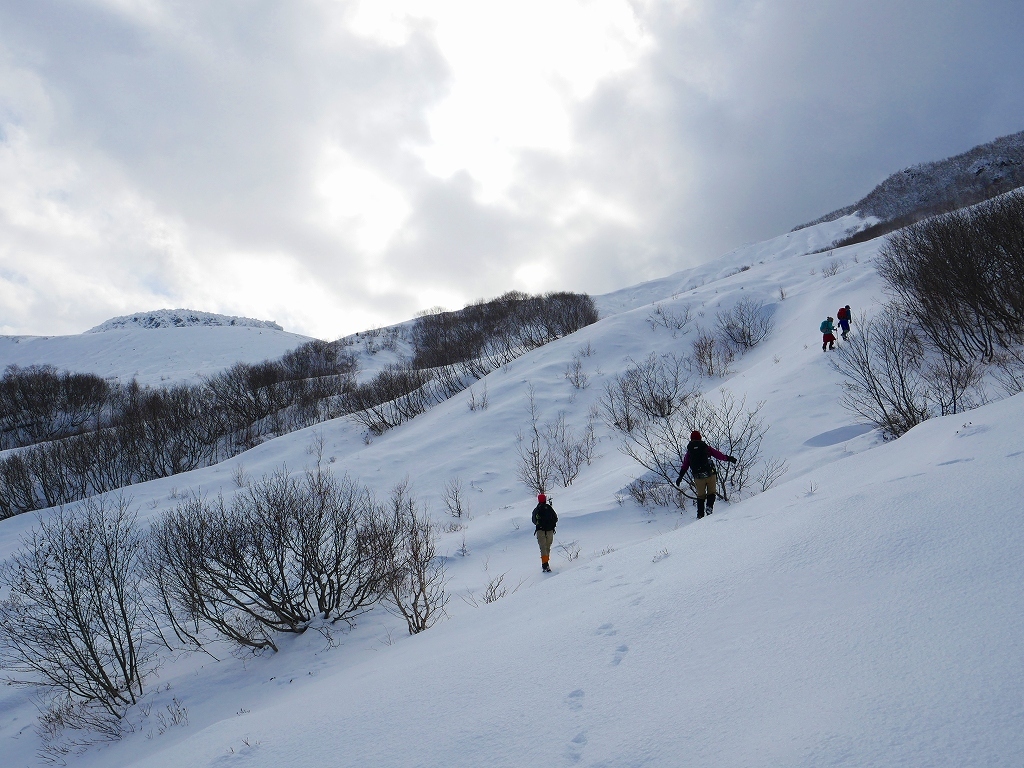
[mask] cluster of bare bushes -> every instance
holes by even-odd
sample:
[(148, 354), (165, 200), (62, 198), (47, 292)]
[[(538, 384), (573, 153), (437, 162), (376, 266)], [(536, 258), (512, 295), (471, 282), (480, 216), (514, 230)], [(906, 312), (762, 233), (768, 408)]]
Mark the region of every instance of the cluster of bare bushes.
[(296, 477), (283, 469), (241, 489), (231, 500), (190, 497), (143, 531), (126, 499), (91, 498), (75, 506), (58, 507), (25, 538), (21, 549), (0, 568), (0, 665), (16, 682), (45, 691), (44, 722), (116, 737), (128, 726), (125, 714), (139, 700), (160, 661), (160, 649), (214, 649), (220, 640), (239, 650), (278, 650), (279, 635), (317, 629), (329, 637), (332, 623), (352, 623), (357, 616), (380, 603), (404, 619), (410, 634), (426, 630), (443, 616), (448, 597), (443, 562), (436, 556), (434, 529), (405, 484), (397, 485), (386, 502), (377, 502), (367, 489), (346, 476), (338, 477), (320, 467)]
[(919, 223), (890, 236), (878, 262), (879, 272), (932, 347), (946, 355), (959, 359), (991, 359), (997, 349), (1020, 345), (1024, 337), (1024, 195), (1014, 193), (971, 209), (965, 209)]
[[(704, 397), (689, 376), (690, 362), (675, 355), (657, 356), (652, 354), (607, 383), (600, 405), (606, 424), (622, 437), (621, 450), (647, 470), (646, 475), (632, 484), (630, 490), (635, 499), (642, 504), (685, 506), (686, 499), (696, 499), (691, 479), (686, 477), (686, 488), (679, 490), (674, 485), (692, 430), (699, 430), (707, 444), (737, 458), (736, 462), (719, 466), (719, 494), (726, 500), (756, 486), (765, 491), (786, 471), (784, 462), (770, 459), (762, 464), (761, 443), (768, 428), (759, 415), (763, 403), (750, 406), (725, 391), (717, 404)], [(754, 475), (759, 464), (762, 472)]]
[(982, 385), (987, 369), (1010, 395), (1020, 390), (1024, 377), (1024, 253), (1024, 195), (1014, 194), (968, 209), (927, 220), (891, 235), (882, 251), (877, 268), (895, 297), (874, 319), (860, 318), (858, 333), (829, 359), (843, 377), (845, 405), (892, 439), (932, 416), (963, 412), (984, 403), (988, 397)]
[(774, 327), (773, 308), (762, 301), (744, 297), (731, 307), (716, 314), (714, 326), (710, 328), (698, 325), (691, 346), (691, 353), (687, 361), (688, 369), (708, 378), (727, 376), (736, 358), (756, 346), (768, 336)]
[[(686, 368), (706, 378), (722, 377), (729, 374), (736, 358), (756, 346), (768, 336), (774, 327), (773, 307), (753, 298), (745, 297), (736, 302), (731, 308), (717, 312), (713, 323), (710, 327), (698, 324), (691, 341), (691, 352), (686, 361)], [(689, 305), (670, 310), (659, 304), (646, 320), (653, 330), (662, 327), (669, 329), (674, 337), (681, 332), (685, 332), (693, 319), (694, 313)], [(698, 318), (705, 316), (702, 311), (697, 313)]]
[[(578, 330), (597, 321), (598, 313), (591, 298), (584, 294), (560, 293), (532, 296), (519, 292), (510, 292), (494, 300), (476, 302), (461, 310), (427, 313), (416, 319), (412, 334), (415, 352), (412, 362), (390, 366), (372, 380), (351, 389), (343, 398), (343, 408), (373, 435), (380, 435), (460, 392), (485, 375), (527, 352)], [(470, 408), (477, 407), (475, 397)]]
[(413, 365), (421, 369), (430, 369), (459, 364), (465, 367), (467, 372), (478, 377), (498, 368), (525, 353), (598, 321), (598, 311), (589, 295), (563, 292), (532, 296), (515, 290), (490, 301), (478, 301), (458, 311), (442, 311), (424, 315), (418, 318), (413, 329), (414, 356)]
[(234, 456), (272, 436), (284, 434), (341, 414), (345, 395), (354, 388), (355, 359), (334, 344), (313, 340), (277, 360), (254, 364), (241, 363), (198, 384), (181, 384), (163, 388), (140, 387), (135, 380), (127, 384), (110, 383), (94, 376), (61, 372), (49, 367), (7, 368), (0, 383), (0, 394), (4, 407), (0, 421), (7, 447), (18, 448), (0, 461), (0, 518), (75, 501), (132, 484), (184, 472)]
[(566, 413), (560, 412), (553, 422), (541, 423), (533, 389), (530, 385), (528, 392), (528, 413), (530, 419), (528, 429), (517, 434), (517, 477), (526, 487), (539, 494), (548, 492), (557, 480), (564, 487), (569, 487), (579, 475), (584, 465), (590, 465), (595, 457), (597, 442), (594, 426), (594, 417), (591, 413), (585, 427), (578, 432), (566, 422)]

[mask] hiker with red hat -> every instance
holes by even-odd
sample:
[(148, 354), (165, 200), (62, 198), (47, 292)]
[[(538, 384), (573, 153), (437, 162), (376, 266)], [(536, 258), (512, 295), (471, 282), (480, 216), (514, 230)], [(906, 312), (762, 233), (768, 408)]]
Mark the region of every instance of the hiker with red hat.
[(549, 502), (545, 494), (541, 493), (538, 497), (538, 503), (533, 511), (531, 520), (535, 526), (535, 534), (539, 544), (543, 571), (550, 573), (551, 569), (549, 564), (550, 552), (553, 541), (555, 529), (558, 520), (557, 515)]
[(726, 455), (703, 443), (700, 432), (695, 430), (691, 434), (676, 484), (678, 488), (687, 470), (691, 469), (697, 500), (697, 520), (705, 517), (705, 508), (708, 515), (712, 514), (716, 496), (716, 487), (717, 471), (711, 458), (734, 463), (738, 461), (735, 457)]

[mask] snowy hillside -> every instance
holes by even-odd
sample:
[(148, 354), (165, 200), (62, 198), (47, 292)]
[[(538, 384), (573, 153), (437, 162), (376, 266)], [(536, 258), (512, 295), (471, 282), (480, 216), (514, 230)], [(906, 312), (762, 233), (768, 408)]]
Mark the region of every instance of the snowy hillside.
[[(402, 621), (376, 608), (347, 633), (336, 627), (284, 640), (280, 653), (242, 659), (216, 648), (220, 662), (200, 654), (168, 659), (126, 739), (67, 758), (72, 766), (456, 766), (1017, 765), (1024, 759), (1024, 719), (1019, 692), (1024, 684), (1024, 574), (1020, 570), (1024, 395), (960, 416), (931, 420), (888, 444), (840, 408), (837, 376), (821, 351), (818, 323), (844, 304), (871, 313), (884, 298), (873, 264), (877, 241), (815, 254), (856, 222), (832, 221), (736, 250), (719, 261), (598, 298), (600, 322), (529, 353), (412, 421), (372, 439), (346, 418), (276, 439), (221, 464), (129, 488), (142, 521), (156, 520), (190, 489), (231, 496), (239, 477), (312, 466), (321, 439), (324, 463), (361, 480), (382, 496), (406, 477), (437, 523), (450, 582), (449, 620), (409, 638)], [(598, 456), (569, 487), (552, 492), (559, 517), (552, 576), (542, 576), (529, 518), (535, 499), (516, 479), (516, 434), (527, 426), (527, 395), (532, 386), (541, 420), (583, 428), (606, 383), (649, 354), (688, 353), (698, 325), (711, 326), (717, 312), (748, 296), (774, 310), (775, 329), (765, 341), (737, 360), (729, 376), (701, 381), (712, 399), (722, 390), (764, 404), (765, 454), (787, 460), (790, 469), (776, 488), (729, 504), (720, 501), (711, 518), (638, 507), (623, 490), (643, 469), (618, 450), (618, 438), (598, 422)], [(30, 765), (39, 745), (28, 691), (0, 688), (0, 748), (6, 765)], [(442, 489), (454, 477), (466, 486), (471, 516), (457, 524), (445, 512)], [(25, 514), (0, 522), (0, 557), (8, 556), (35, 520)], [(485, 606), (481, 594), (499, 575), (509, 594)], [(258, 328), (136, 331), (144, 334), (226, 331), (260, 334)], [(187, 721), (167, 726), (167, 712), (187, 707)], [(687, 328), (672, 327), (688, 306), (694, 318)], [(574, 387), (565, 373), (575, 361), (583, 375)], [(489, 408), (469, 409), (486, 388)]]
[(1024, 131), (996, 139), (944, 160), (920, 164), (892, 174), (861, 200), (824, 216), (802, 227), (834, 220), (854, 213), (887, 221), (908, 217), (918, 218), (985, 200), (1024, 185)]
[(51, 365), (57, 368), (126, 380), (137, 378), (141, 384), (156, 385), (194, 379), (221, 371), (237, 362), (255, 363), (270, 358), (275, 358), (309, 340), (307, 337), (271, 328), (223, 325), (143, 328), (129, 326), (68, 336), (0, 336), (0, 369), (8, 366)]
[(164, 309), (146, 312), (112, 318), (89, 330), (85, 333), (97, 333), (126, 328), (158, 329), (163, 328), (205, 327), (224, 326), (266, 328), (281, 331), (282, 327), (275, 322), (243, 317), (223, 315), (186, 309)]

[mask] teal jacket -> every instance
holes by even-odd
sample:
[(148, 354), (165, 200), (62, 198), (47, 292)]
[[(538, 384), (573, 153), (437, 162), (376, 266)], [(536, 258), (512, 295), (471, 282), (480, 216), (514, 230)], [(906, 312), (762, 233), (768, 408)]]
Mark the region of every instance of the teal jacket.
[(821, 323), (820, 329), (821, 333), (826, 334), (834, 334), (834, 327), (833, 322), (827, 319)]

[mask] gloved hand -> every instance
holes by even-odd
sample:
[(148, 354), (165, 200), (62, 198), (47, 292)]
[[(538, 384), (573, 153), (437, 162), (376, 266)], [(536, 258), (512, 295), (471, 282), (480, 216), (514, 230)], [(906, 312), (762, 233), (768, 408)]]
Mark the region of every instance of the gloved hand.
[(731, 463), (737, 463), (738, 459), (737, 458), (733, 456), (729, 456), (727, 460)]

